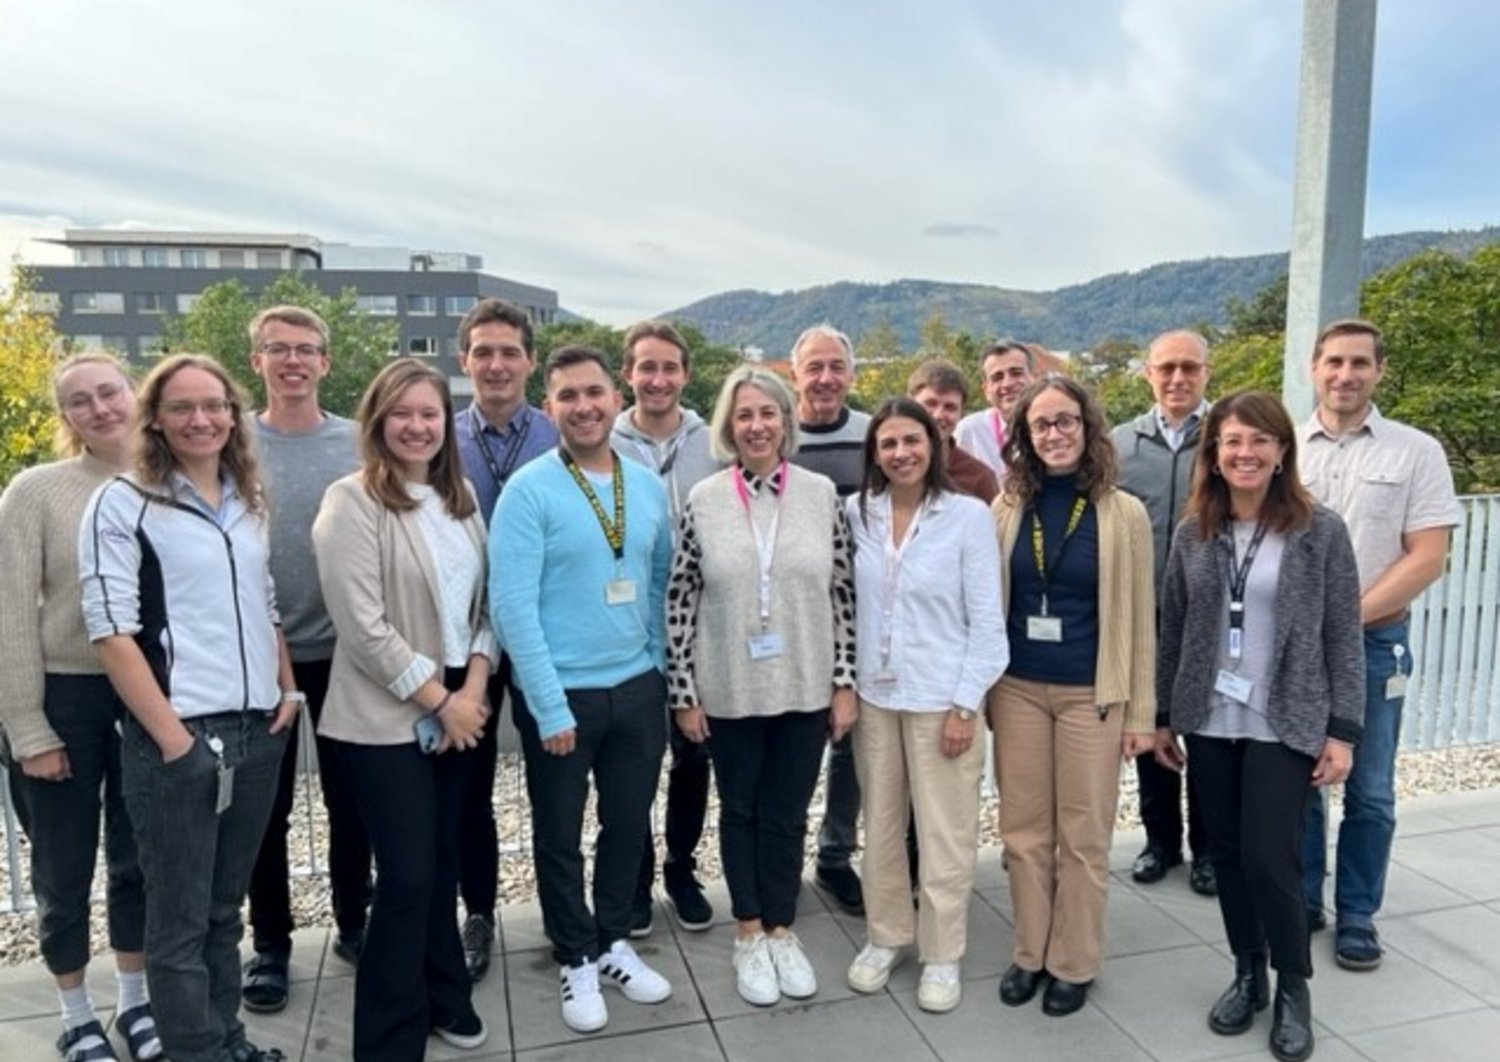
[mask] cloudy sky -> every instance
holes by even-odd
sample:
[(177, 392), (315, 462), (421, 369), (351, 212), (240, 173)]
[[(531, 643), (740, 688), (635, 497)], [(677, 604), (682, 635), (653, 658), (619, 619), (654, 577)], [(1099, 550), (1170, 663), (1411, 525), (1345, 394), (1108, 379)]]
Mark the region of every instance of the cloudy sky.
[[(304, 232), (334, 240), (480, 252), (490, 272), (556, 288), (567, 307), (618, 324), (734, 287), (779, 291), (847, 279), (874, 282), (910, 277), (1046, 289), (1172, 259), (1285, 250), (1289, 233), (1302, 0), (788, 0), (631, 0), (328, 2), (321, 0), (0, 0), (0, 252), (41, 260), (49, 251), (27, 237), (99, 225)], [(1499, 5), (1490, 0), (1382, 0), (1378, 30), (1367, 232), (1465, 228), (1500, 222)]]

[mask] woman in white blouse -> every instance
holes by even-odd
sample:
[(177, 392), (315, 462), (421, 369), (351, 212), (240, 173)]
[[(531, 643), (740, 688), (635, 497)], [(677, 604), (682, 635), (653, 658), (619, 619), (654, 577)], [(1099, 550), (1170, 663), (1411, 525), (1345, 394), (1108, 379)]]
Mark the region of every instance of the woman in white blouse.
[[(862, 490), (846, 502), (855, 542), (857, 674), (861, 716), (853, 735), (866, 827), (864, 873), (868, 942), (847, 971), (850, 987), (864, 993), (881, 990), (908, 945), (916, 943), (922, 969), (917, 1005), (931, 1012), (950, 1012), (961, 1000), (959, 965), (965, 950), (967, 909), (974, 873), (984, 747), (975, 734), (987, 691), (1007, 667), (1008, 649), (1000, 603), (1000, 559), (990, 514), (979, 500), (949, 490), (940, 430), (922, 405), (903, 397), (886, 400), (871, 420), (865, 444), (865, 476)], [(919, 852), (919, 906), (913, 911), (906, 842), (909, 816), (914, 813)]]
[(497, 653), (485, 606), (486, 531), (470, 485), (461, 475), (447, 380), (428, 364), (405, 359), (390, 363), (369, 386), (359, 410), (362, 468), (329, 487), (312, 530), (320, 581), (337, 640), (320, 728), (351, 782), (379, 866), (374, 899), (356, 982), (352, 1055), (358, 1061), (421, 1062), (430, 1031), (457, 1048), (475, 1048), (484, 1042), (487, 1030), (475, 1011), (454, 912), (461, 803), (475, 748), (490, 714), (484, 692)]

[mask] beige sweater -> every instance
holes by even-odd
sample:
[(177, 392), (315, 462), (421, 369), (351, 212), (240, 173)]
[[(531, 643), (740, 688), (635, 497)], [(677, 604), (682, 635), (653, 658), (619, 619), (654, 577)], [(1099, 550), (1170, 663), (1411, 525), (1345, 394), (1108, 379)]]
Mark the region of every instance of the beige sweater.
[(84, 629), (76, 547), (80, 521), (93, 491), (113, 474), (112, 468), (88, 454), (26, 470), (13, 479), (0, 498), (0, 721), (14, 757), (21, 760), (64, 746), (48, 723), (43, 708), (44, 674), (103, 674), (103, 669)]
[[(1126, 732), (1152, 732), (1155, 727), (1156, 704), (1155, 685), (1155, 601), (1152, 532), (1147, 512), (1139, 499), (1114, 488), (1096, 503), (1099, 532), (1099, 644), (1094, 693), (1097, 706), (1124, 704)], [(1003, 558), (1010, 558), (1023, 521), (1024, 511), (1002, 492), (992, 505)], [(1008, 608), (1009, 582), (1002, 580), (1002, 611)], [(991, 711), (997, 704), (991, 689)]]

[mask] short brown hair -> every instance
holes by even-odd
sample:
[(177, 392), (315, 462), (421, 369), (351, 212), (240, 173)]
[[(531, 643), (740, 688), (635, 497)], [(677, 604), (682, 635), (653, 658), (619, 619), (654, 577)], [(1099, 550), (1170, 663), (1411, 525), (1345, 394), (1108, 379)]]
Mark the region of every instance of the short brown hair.
[(1382, 334), (1378, 327), (1370, 321), (1360, 318), (1345, 318), (1331, 321), (1321, 329), (1315, 341), (1311, 360), (1315, 364), (1321, 355), (1326, 341), (1331, 338), (1347, 335), (1366, 335), (1372, 338), (1376, 363), (1384, 363), (1386, 355)]
[(268, 322), (277, 321), (293, 326), (314, 330), (319, 336), (321, 349), (324, 353), (328, 352), (330, 340), (330, 331), (324, 319), (316, 313), (308, 309), (291, 305), (277, 305), (262, 310), (252, 319), (248, 327), (248, 333), (253, 352), (259, 349), (261, 331)]
[(1311, 520), (1314, 506), (1313, 498), (1303, 485), (1297, 467), (1297, 439), (1290, 415), (1277, 397), (1265, 391), (1242, 390), (1220, 398), (1211, 407), (1202, 425), (1198, 455), (1194, 463), (1192, 490), (1185, 508), (1186, 518), (1196, 520), (1199, 538), (1206, 542), (1221, 530), (1230, 517), (1229, 489), (1217, 469), (1219, 434), (1225, 421), (1231, 417), (1251, 428), (1272, 435), (1286, 450), (1273, 477), (1261, 511), (1261, 518), (1270, 530), (1283, 533), (1307, 527)]
[(466, 355), (470, 346), (470, 335), (473, 329), (483, 324), (496, 323), (508, 325), (517, 329), (521, 335), (523, 349), (528, 356), (534, 359), (535, 351), (533, 326), (528, 314), (518, 306), (499, 298), (487, 298), (481, 300), (472, 307), (461, 321), (458, 332), (459, 350)]
[(1034, 372), (1036, 368), (1036, 352), (1031, 346), (1012, 339), (1002, 339), (997, 341), (984, 350), (979, 359), (979, 364), (982, 370), (985, 362), (991, 357), (1019, 353), (1023, 355), (1028, 373)]
[(683, 371), (690, 371), (691, 354), (685, 339), (677, 329), (669, 322), (657, 320), (646, 320), (632, 325), (625, 334), (623, 342), (623, 351), (622, 374), (630, 374), (634, 363), (634, 345), (644, 338), (655, 338), (671, 344), (680, 351)]
[(444, 438), (438, 453), (429, 464), (429, 482), (441, 499), (448, 514), (455, 519), (465, 519), (475, 511), (476, 505), (463, 477), (455, 433), (453, 404), (446, 376), (431, 365), (412, 358), (400, 358), (386, 365), (370, 384), (361, 399), (356, 417), (360, 425), (360, 445), (364, 487), (369, 496), (391, 511), (401, 512), (415, 510), (419, 505), (406, 488), (406, 480), (384, 438), (384, 425), (394, 405), (411, 386), (420, 382), (430, 383), (439, 395), (444, 411)]
[(968, 383), (962, 371), (953, 362), (941, 357), (930, 357), (919, 364), (907, 380), (907, 396), (915, 397), (922, 389), (929, 388), (938, 392), (958, 392), (965, 403), (968, 399)]

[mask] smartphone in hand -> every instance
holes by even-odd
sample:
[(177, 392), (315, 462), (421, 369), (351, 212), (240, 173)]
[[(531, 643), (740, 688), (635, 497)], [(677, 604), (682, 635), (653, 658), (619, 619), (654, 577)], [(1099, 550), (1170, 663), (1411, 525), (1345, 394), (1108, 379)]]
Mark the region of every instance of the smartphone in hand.
[(425, 754), (433, 754), (437, 752), (443, 740), (445, 733), (442, 723), (435, 714), (425, 714), (414, 722), (413, 731), (420, 751)]

